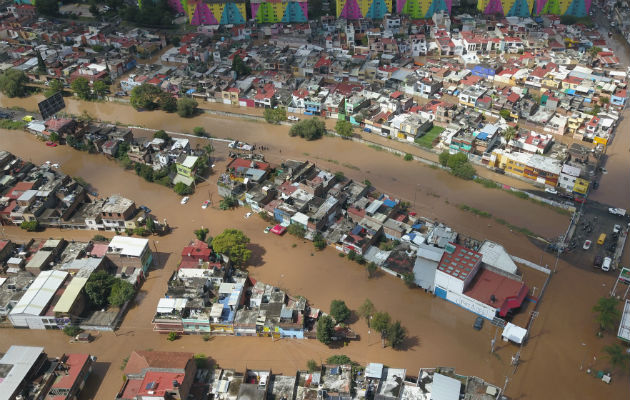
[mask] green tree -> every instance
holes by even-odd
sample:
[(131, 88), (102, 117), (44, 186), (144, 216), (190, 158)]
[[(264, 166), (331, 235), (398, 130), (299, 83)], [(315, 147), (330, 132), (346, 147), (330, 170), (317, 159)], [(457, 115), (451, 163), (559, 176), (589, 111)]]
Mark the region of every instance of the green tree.
[(89, 7), (88, 10), (93, 17), (98, 17), (100, 13), (100, 11), (96, 3), (92, 2)]
[(347, 356), (342, 354), (340, 355), (333, 355), (326, 359), (326, 363), (332, 365), (344, 365), (353, 364), (352, 360)]
[(332, 300), (330, 307), (330, 315), (334, 318), (337, 323), (340, 323), (345, 321), (350, 317), (351, 313), (349, 309), (346, 305), (344, 301), (340, 300)]
[(38, 72), (41, 74), (46, 74), (47, 72), (46, 64), (39, 51), (37, 51), (37, 52)]
[(499, 112), (500, 116), (507, 121), (511, 120), (510, 119), (510, 110), (506, 109), (501, 109)]
[(349, 260), (353, 261), (357, 258), (357, 254), (354, 250), (350, 250), (347, 256)]
[(293, 137), (298, 136), (305, 139), (310, 141), (318, 139), (322, 137), (326, 130), (325, 127), (325, 123), (321, 120), (317, 118), (310, 119), (304, 120), (293, 125), (289, 131), (289, 135)]
[(219, 204), (219, 208), (222, 210), (228, 210), (234, 208), (238, 203), (237, 199), (232, 196), (227, 196), (221, 200)]
[(600, 103), (604, 105), (609, 104), (610, 100), (610, 97), (606, 96), (602, 96), (601, 98), (600, 96)]
[(312, 373), (313, 372), (315, 372), (318, 368), (318, 366), (315, 360), (311, 359), (307, 361), (307, 370)]
[(75, 92), (78, 97), (83, 100), (89, 100), (91, 97), (91, 91), (90, 87), (89, 82), (85, 77), (79, 77), (73, 80), (71, 84), (71, 89)]
[(378, 267), (374, 262), (370, 262), (367, 266), (366, 271), (367, 269), (368, 275), (368, 279), (371, 279), (375, 277), (376, 275), (376, 271), (378, 271)]
[(0, 77), (0, 91), (5, 95), (10, 98), (17, 97), (21, 97), (27, 95), (27, 90), (26, 85), (29, 80), (25, 73), (21, 71), (13, 69), (7, 69)]
[(227, 229), (212, 239), (212, 246), (213, 250), (218, 253), (227, 255), (234, 264), (240, 266), (245, 265), (251, 256), (251, 251), (246, 247), (250, 240), (242, 231), (234, 229)]
[(194, 127), (193, 129), (193, 133), (197, 136), (201, 137), (205, 136), (206, 133), (204, 128), (202, 127)]
[(38, 13), (47, 16), (59, 16), (59, 3), (55, 0), (38, 0), (35, 2), (35, 6)]
[(278, 107), (276, 108), (265, 108), (263, 115), (267, 123), (278, 123), (287, 120), (286, 109), (283, 107)]
[(409, 153), (406, 153), (404, 157), (404, 160), (407, 161), (412, 161), (413, 159), (413, 155)]
[(317, 322), (317, 332), (316, 336), (319, 341), (327, 345), (333, 341), (334, 329), (334, 323), (331, 317), (327, 315), (323, 315)]
[(401, 325), (400, 321), (396, 321), (390, 325), (387, 329), (387, 338), (389, 343), (392, 348), (397, 349), (401, 348), (402, 344), (403, 344), (406, 337), (406, 329)]
[(362, 317), (369, 321), (370, 317), (374, 314), (375, 310), (374, 304), (369, 299), (365, 299), (365, 300), (359, 308), (358, 310), (358, 314)]
[(313, 241), (314, 245), (314, 247), (318, 250), (322, 250), (326, 247), (327, 243), (326, 241), (320, 233), (318, 232), (315, 236)]
[(453, 169), (462, 164), (468, 161), (468, 158), (466, 154), (458, 152), (458, 153), (452, 155), (448, 158), (447, 165), (449, 168)]
[(169, 332), (167, 336), (167, 340), (170, 341), (174, 341), (178, 339), (178, 333), (174, 332)]
[(82, 330), (82, 329), (75, 325), (73, 325), (67, 324), (63, 329), (64, 334), (65, 334), (70, 337), (74, 337), (83, 331)]
[(605, 345), (604, 350), (608, 357), (610, 361), (612, 369), (616, 369), (627, 370), (630, 359), (630, 356), (623, 347), (616, 343), (615, 344), (606, 346)]
[(162, 92), (158, 98), (157, 104), (160, 109), (166, 112), (171, 113), (177, 111), (177, 107), (178, 103), (176, 98), (172, 93)]
[(152, 110), (158, 107), (157, 100), (162, 93), (161, 89), (154, 85), (144, 83), (140, 85), (133, 88), (131, 92), (130, 99), (130, 104), (136, 109), (143, 109)]
[(44, 93), (47, 98), (59, 92), (63, 92), (64, 87), (62, 82), (61, 81), (57, 79), (52, 79), (54, 80), (49, 81), (48, 88)]
[(413, 288), (417, 286), (415, 282), (415, 277), (413, 272), (407, 272), (403, 274), (403, 280), (406, 285), (411, 288)]
[(116, 279), (112, 285), (110, 293), (108, 297), (109, 304), (116, 307), (120, 307), (128, 301), (132, 299), (135, 294), (135, 289), (133, 285), (127, 281), (122, 279)]
[(506, 141), (507, 142), (508, 142), (516, 137), (517, 129), (514, 127), (509, 126), (503, 133), (503, 136)]
[(109, 87), (105, 81), (101, 80), (96, 80), (93, 84), (93, 89), (95, 94), (100, 98), (104, 98), (109, 90)]
[(343, 138), (349, 138), (353, 136), (353, 128), (352, 124), (348, 121), (343, 120), (339, 119), (335, 125), (335, 132)]
[(54, 132), (50, 132), (49, 139), (51, 142), (58, 143), (60, 139), (59, 135), (58, 133), (53, 131)]
[(306, 230), (302, 225), (298, 224), (290, 224), (287, 229), (288, 233), (299, 238), (304, 238), (306, 234)]
[(194, 99), (185, 97), (186, 98), (179, 99), (177, 103), (177, 112), (179, 116), (187, 118), (193, 116), (196, 110), (198, 103)]
[(153, 136), (154, 138), (158, 138), (163, 140), (168, 144), (172, 142), (172, 138), (163, 130), (159, 130), (155, 132)]
[(35, 232), (39, 230), (39, 224), (37, 220), (34, 220), (30, 221), (24, 221), (20, 224), (20, 228), (25, 230), (29, 232)]
[(387, 312), (375, 312), (372, 318), (371, 323), (371, 327), (376, 331), (380, 333), (387, 330), (390, 323), (391, 318)]
[(193, 187), (189, 186), (182, 182), (178, 182), (174, 187), (174, 191), (179, 195), (183, 196), (188, 195), (193, 193)]
[(193, 358), (198, 369), (202, 369), (206, 367), (207, 365), (208, 359), (205, 354), (195, 354)]
[(597, 314), (596, 319), (600, 327), (600, 331), (604, 331), (608, 330), (610, 331), (614, 330), (621, 316), (618, 306), (619, 303), (617, 299), (613, 297), (601, 297), (593, 308), (593, 312), (599, 313)]
[(202, 228), (195, 230), (194, 233), (198, 240), (203, 241), (205, 241), (206, 237), (209, 232), (209, 229), (207, 228)]
[(105, 307), (108, 303), (108, 299), (113, 285), (115, 281), (115, 277), (102, 270), (101, 271), (97, 271), (91, 274), (85, 286), (85, 291), (94, 309), (99, 309)]
[(466, 180), (471, 180), (475, 177), (476, 171), (472, 165), (468, 162), (466, 162), (459, 165), (452, 169), (452, 171), (453, 175)]
[(149, 232), (154, 233), (156, 229), (154, 220), (152, 219), (154, 218), (149, 215), (147, 215), (146, 218), (146, 228)]
[(439, 156), (439, 163), (443, 166), (447, 166), (449, 158), (450, 158), (450, 154), (448, 150), (444, 150)]
[(242, 59), (239, 55), (235, 55), (233, 59), (232, 64), (232, 70), (236, 72), (238, 78), (249, 75), (251, 72), (251, 70)]

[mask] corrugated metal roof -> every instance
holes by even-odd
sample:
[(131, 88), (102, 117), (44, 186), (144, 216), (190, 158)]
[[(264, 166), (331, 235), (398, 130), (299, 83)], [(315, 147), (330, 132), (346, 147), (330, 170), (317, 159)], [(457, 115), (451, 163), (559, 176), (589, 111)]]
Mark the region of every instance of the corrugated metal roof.
[(437, 373), (435, 373), (433, 377), (431, 400), (459, 400), (460, 389), (461, 387), (461, 382), (453, 378), (448, 377)]
[(68, 285), (57, 303), (53, 309), (53, 312), (65, 313), (69, 312), (77, 297), (87, 282), (88, 278), (75, 277)]
[(4, 398), (11, 398), (15, 395), (18, 388), (22, 383), (26, 376), (44, 350), (44, 347), (18, 346), (11, 346), (6, 353), (0, 360), (0, 364), (9, 364), (13, 366), (6, 376), (0, 382), (0, 393), (2, 393)]
[(48, 304), (67, 276), (67, 272), (52, 270), (48, 271), (42, 271), (25, 293), (15, 307), (11, 310), (10, 315), (24, 314), (35, 315), (40, 315)]

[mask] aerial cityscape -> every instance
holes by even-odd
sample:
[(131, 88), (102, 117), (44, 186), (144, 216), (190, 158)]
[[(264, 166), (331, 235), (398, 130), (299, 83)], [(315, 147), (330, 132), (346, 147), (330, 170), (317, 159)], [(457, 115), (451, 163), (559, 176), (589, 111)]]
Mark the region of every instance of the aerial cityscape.
[(630, 126), (627, 105), (630, 70), (630, 2), (611, 0), (114, 0), (102, 1), (4, 0), (0, 10), (0, 400), (148, 399), (181, 400), (410, 400), (630, 399), (630, 213)]

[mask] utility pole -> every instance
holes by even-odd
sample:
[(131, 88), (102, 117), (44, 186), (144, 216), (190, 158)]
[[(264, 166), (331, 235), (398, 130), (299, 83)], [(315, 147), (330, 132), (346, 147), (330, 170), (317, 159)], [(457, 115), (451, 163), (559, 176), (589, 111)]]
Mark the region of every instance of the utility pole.
[(494, 353), (495, 349), (496, 338), (498, 331), (498, 326), (495, 326), (495, 331), (493, 339), (491, 339), (491, 353)]
[(505, 395), (505, 393), (507, 386), (509, 382), (509, 377), (507, 376), (505, 377), (505, 381), (502, 391), (502, 395)]

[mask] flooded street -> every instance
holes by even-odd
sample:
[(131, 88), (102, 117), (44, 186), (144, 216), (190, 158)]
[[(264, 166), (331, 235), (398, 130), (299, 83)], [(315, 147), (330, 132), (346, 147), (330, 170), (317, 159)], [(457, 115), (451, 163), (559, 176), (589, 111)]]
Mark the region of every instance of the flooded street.
[[(134, 349), (155, 349), (203, 353), (227, 368), (270, 368), (276, 373), (291, 373), (306, 366), (309, 358), (319, 362), (331, 354), (345, 354), (359, 363), (374, 361), (408, 369), (408, 375), (415, 375), (421, 366), (454, 366), (458, 373), (476, 375), (502, 387), (507, 374), (510, 378), (506, 394), (517, 399), (628, 399), (627, 373), (614, 375), (610, 386), (580, 371), (580, 365), (601, 369), (609, 366), (601, 347), (614, 341), (613, 334), (601, 340), (595, 337), (596, 326), (591, 309), (597, 298), (606, 294), (613, 281), (612, 276), (573, 267), (562, 262), (546, 293), (528, 345), (524, 348), (517, 374), (513, 375), (509, 358), (518, 350), (517, 346), (501, 342), (494, 356), (489, 351), (494, 329), (489, 323), (479, 332), (472, 329), (474, 314), (420, 291), (406, 288), (400, 280), (387, 275), (368, 280), (365, 268), (340, 257), (331, 249), (314, 253), (312, 243), (304, 243), (290, 236), (279, 237), (262, 233), (266, 223), (258, 218), (243, 219), (245, 209), (222, 211), (212, 208), (201, 210), (201, 203), (210, 196), (217, 204), (216, 176), (200, 184), (188, 204), (180, 205), (178, 196), (170, 189), (147, 182), (102, 156), (78, 152), (64, 146), (49, 148), (28, 133), (2, 130), (0, 134), (0, 148), (37, 163), (46, 161), (59, 162), (65, 174), (82, 177), (92, 184), (102, 196), (119, 193), (151, 208), (156, 216), (166, 219), (174, 229), (172, 234), (152, 240), (151, 247), (158, 252), (159, 267), (151, 272), (141, 291), (138, 304), (131, 309), (118, 333), (105, 333), (92, 344), (69, 344), (62, 332), (0, 330), (0, 352), (12, 344), (45, 344), (50, 355), (66, 352), (86, 351), (98, 356), (97, 374), (106, 376), (101, 384), (90, 385), (83, 398), (113, 398), (121, 384), (121, 361)], [(212, 237), (228, 227), (242, 229), (251, 240), (254, 257), (249, 271), (255, 279), (277, 285), (293, 294), (307, 297), (310, 303), (327, 311), (332, 299), (341, 298), (354, 310), (369, 297), (378, 309), (388, 312), (408, 329), (407, 351), (395, 351), (381, 347), (379, 338), (369, 334), (363, 320), (353, 324), (362, 339), (341, 349), (330, 349), (316, 341), (283, 339), (275, 342), (268, 338), (218, 337), (204, 343), (200, 337), (188, 336), (169, 343), (164, 335), (153, 334), (150, 323), (158, 300), (166, 290), (166, 281), (177, 265), (181, 249), (193, 236), (192, 230), (208, 226)], [(420, 214), (442, 221), (463, 233), (500, 242), (513, 254), (541, 264), (553, 264), (554, 258), (536, 247), (524, 236), (494, 222), (459, 210), (456, 204), (465, 204), (491, 213), (497, 217), (546, 237), (558, 236), (566, 229), (569, 218), (550, 209), (503, 192), (460, 180), (442, 171), (355, 143), (328, 137), (312, 143), (287, 136), (288, 127), (204, 115), (189, 120), (160, 112), (135, 112), (128, 106), (110, 103), (83, 103), (67, 100), (68, 112), (80, 115), (85, 109), (92, 117), (172, 131), (191, 132), (193, 127), (202, 126), (215, 137), (232, 138), (270, 147), (265, 156), (274, 164), (284, 158), (309, 159), (323, 167), (361, 181), (368, 178), (377, 190), (390, 193), (410, 202)], [(46, 230), (37, 236), (89, 240), (95, 232)], [(217, 170), (225, 169), (226, 145), (216, 143)], [(13, 227), (8, 227), (5, 232), (13, 240), (33, 236)], [(3, 106), (20, 105), (33, 110), (32, 101), (0, 99)], [(603, 180), (598, 195), (608, 186), (616, 186)]]

